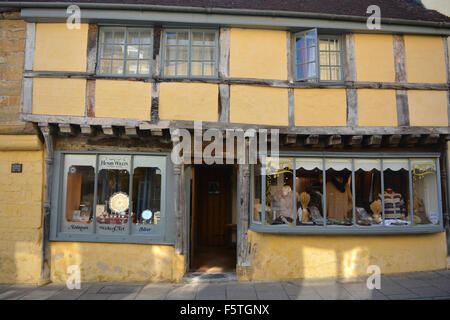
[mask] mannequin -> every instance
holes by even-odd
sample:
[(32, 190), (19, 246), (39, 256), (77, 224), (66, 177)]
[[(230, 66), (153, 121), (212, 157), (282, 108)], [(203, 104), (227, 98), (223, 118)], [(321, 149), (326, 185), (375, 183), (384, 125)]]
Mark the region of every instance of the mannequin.
[(294, 206), (293, 191), (289, 185), (284, 185), (279, 191), (275, 193), (274, 198), (274, 202), (272, 208), (273, 211), (276, 212), (276, 217), (273, 218), (278, 218), (282, 216), (287, 217), (294, 219), (293, 204)]
[(326, 202), (327, 218), (343, 220), (349, 218), (352, 212), (353, 206), (352, 194), (350, 186), (351, 180), (351, 176), (346, 177), (342, 175), (331, 177), (330, 181), (327, 181), (326, 186)]

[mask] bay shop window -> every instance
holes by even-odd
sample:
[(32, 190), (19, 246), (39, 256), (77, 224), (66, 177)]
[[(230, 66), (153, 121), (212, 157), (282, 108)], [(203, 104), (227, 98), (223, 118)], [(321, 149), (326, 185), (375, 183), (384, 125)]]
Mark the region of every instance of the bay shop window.
[(98, 154), (60, 154), (58, 163), (59, 167), (59, 176), (57, 177), (59, 201), (56, 201), (53, 217), (53, 236), (59, 239), (93, 240), (144, 242), (153, 239), (164, 240), (166, 213), (165, 191), (167, 187), (166, 170), (167, 162), (166, 155)]
[(439, 160), (436, 156), (422, 157), (382, 157), (376, 158), (371, 156), (342, 158), (336, 157), (292, 157), (286, 156), (278, 158), (266, 157), (264, 165), (254, 165), (252, 172), (251, 209), (252, 228), (257, 231), (278, 232), (355, 232), (388, 232), (405, 231), (439, 232), (442, 228), (441, 202), (439, 170)]

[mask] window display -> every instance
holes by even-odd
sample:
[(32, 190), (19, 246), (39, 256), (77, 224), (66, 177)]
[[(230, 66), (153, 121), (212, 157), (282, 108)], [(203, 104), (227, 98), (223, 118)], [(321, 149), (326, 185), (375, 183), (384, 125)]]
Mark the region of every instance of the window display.
[(267, 158), (266, 179), (266, 224), (272, 225), (281, 224), (294, 224), (294, 202), (298, 197), (294, 196), (293, 185), (293, 159), (289, 158)]
[[(283, 158), (267, 157), (265, 175), (259, 176), (257, 166), (253, 166), (255, 171), (252, 184), (253, 210), (253, 222), (259, 223), (265, 214), (265, 225), (272, 227), (279, 225), (298, 227), (344, 227), (350, 229), (357, 227), (390, 228), (410, 227), (414, 225), (440, 225), (440, 218), (438, 173), (437, 159), (381, 158), (323, 158), (317, 157)], [(259, 179), (266, 190), (261, 195)], [(261, 197), (266, 207), (260, 205)]]

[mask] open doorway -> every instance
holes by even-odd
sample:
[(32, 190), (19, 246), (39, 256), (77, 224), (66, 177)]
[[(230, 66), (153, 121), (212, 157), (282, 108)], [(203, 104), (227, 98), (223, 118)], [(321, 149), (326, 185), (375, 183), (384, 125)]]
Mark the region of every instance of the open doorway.
[(193, 176), (191, 218), (190, 265), (191, 271), (200, 272), (228, 272), (235, 271), (236, 265), (236, 238), (235, 233), (236, 229), (236, 225), (233, 213), (234, 202), (233, 199), (233, 179), (234, 173), (233, 166), (229, 165), (200, 165), (195, 167), (195, 171)]

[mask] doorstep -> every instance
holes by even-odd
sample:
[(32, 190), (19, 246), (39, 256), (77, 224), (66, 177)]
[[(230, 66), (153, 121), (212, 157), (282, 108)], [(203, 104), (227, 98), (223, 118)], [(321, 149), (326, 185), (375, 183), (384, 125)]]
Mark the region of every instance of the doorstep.
[(183, 279), (184, 282), (189, 283), (201, 283), (218, 282), (222, 282), (237, 281), (236, 272), (188, 272)]

